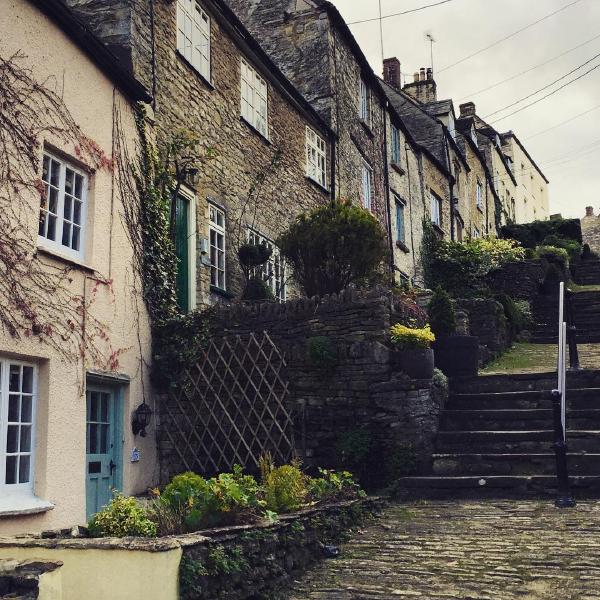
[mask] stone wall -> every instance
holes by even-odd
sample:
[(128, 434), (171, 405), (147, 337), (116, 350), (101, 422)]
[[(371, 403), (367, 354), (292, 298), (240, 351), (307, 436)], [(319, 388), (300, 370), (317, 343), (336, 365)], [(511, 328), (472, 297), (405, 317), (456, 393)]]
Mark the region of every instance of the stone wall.
[(591, 250), (597, 254), (600, 254), (600, 216), (594, 215), (593, 207), (586, 207), (586, 216), (581, 219), (581, 224), (583, 243), (587, 243), (590, 247)]
[(543, 260), (535, 259), (508, 263), (501, 268), (490, 273), (487, 278), (487, 283), (494, 292), (499, 293), (504, 293), (514, 299), (520, 299), (533, 302), (538, 295), (540, 287), (544, 280), (547, 269), (547, 262)]

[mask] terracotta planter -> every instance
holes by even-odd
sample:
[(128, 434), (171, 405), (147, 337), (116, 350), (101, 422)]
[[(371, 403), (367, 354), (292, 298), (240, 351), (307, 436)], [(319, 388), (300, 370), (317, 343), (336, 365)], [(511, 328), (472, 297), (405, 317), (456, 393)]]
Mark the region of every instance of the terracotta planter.
[(450, 377), (457, 376), (475, 376), (478, 372), (479, 348), (479, 339), (475, 336), (452, 336), (438, 339), (433, 345), (435, 356), (435, 366), (442, 371), (445, 375)]
[(401, 371), (413, 379), (431, 379), (433, 375), (434, 363), (434, 354), (432, 349), (416, 349), (412, 350), (394, 350), (390, 353), (393, 370)]

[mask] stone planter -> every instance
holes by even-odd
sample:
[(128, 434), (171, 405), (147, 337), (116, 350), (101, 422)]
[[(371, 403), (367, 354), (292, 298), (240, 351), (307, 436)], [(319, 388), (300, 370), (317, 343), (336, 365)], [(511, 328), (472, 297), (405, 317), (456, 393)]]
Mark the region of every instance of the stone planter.
[(432, 349), (415, 349), (411, 350), (394, 350), (390, 353), (392, 368), (397, 371), (401, 371), (413, 379), (431, 379), (433, 375), (434, 363), (434, 354)]
[(435, 367), (439, 369), (448, 377), (465, 376), (476, 376), (478, 372), (479, 354), (479, 339), (475, 336), (452, 336), (438, 339), (433, 345), (435, 357)]

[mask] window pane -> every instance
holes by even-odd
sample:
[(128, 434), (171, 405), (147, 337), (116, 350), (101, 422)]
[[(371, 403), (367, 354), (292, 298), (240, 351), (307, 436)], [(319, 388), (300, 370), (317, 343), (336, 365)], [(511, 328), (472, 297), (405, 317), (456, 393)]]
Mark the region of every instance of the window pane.
[(33, 368), (24, 365), (22, 375), (23, 375), (22, 388), (22, 393), (29, 393), (29, 394), (33, 392)]
[(31, 452), (31, 425), (25, 425), (20, 427), (20, 441), (19, 452), (23, 453), (24, 452)]
[(21, 392), (21, 382), (20, 378), (21, 374), (21, 369), (19, 365), (10, 365), (9, 384), (9, 391), (16, 392)]
[(30, 456), (21, 456), (19, 463), (19, 483), (28, 483), (30, 480)]
[(65, 191), (66, 193), (71, 195), (73, 194), (74, 186), (74, 177), (75, 175), (73, 171), (67, 168), (66, 170), (65, 181)]
[(9, 399), (8, 422), (19, 422), (19, 414), (20, 396), (10, 394)]
[(18, 453), (19, 425), (12, 425), (7, 427), (7, 434), (6, 453)]
[(105, 393), (101, 395), (101, 422), (108, 422), (108, 415), (110, 399), (110, 395)]
[(21, 412), (20, 421), (24, 423), (28, 423), (32, 422), (32, 408), (33, 400), (31, 396), (26, 396), (24, 395), (21, 400)]
[(18, 456), (6, 456), (6, 467), (5, 484), (15, 484), (17, 481), (17, 466)]
[(97, 441), (98, 431), (98, 425), (94, 424), (89, 424), (89, 446), (88, 451), (90, 454), (94, 454), (98, 453), (98, 445)]

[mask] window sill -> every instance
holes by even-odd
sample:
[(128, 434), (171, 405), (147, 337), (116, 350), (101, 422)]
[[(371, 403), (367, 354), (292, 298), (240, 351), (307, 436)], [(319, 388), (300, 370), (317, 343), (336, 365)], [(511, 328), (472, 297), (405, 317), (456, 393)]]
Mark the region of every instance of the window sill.
[(29, 494), (23, 495), (10, 495), (0, 499), (0, 517), (24, 516), (38, 514), (52, 510), (55, 506), (50, 502), (46, 501)]
[(200, 72), (195, 66), (191, 64), (179, 50), (175, 50), (177, 55), (181, 61), (188, 69), (192, 70), (197, 77), (201, 80), (204, 85), (210, 89), (208, 90), (214, 91), (215, 89), (214, 85), (203, 75)]
[(243, 116), (240, 116), (240, 120), (254, 133), (258, 135), (263, 141), (266, 144), (270, 146), (272, 143), (268, 138)]
[(329, 195), (329, 189), (313, 178), (307, 175), (306, 178), (309, 182), (315, 186), (321, 191), (326, 194)]
[(403, 252), (406, 254), (410, 254), (410, 250), (407, 245), (403, 242), (399, 240), (397, 240), (396, 243), (397, 248), (398, 248)]
[(41, 246), (38, 246), (36, 252), (36, 256), (38, 253), (57, 260), (68, 263), (73, 266), (92, 273), (96, 272), (95, 268), (80, 261), (76, 259), (63, 254), (53, 249)]
[(210, 292), (223, 297), (227, 299), (231, 299), (235, 298), (235, 294), (232, 293), (224, 289), (218, 287), (211, 284), (210, 288)]
[(392, 169), (393, 169), (401, 175), (405, 175), (406, 171), (402, 168), (400, 164), (396, 162), (392, 162), (391, 165)]
[(371, 127), (371, 126), (368, 122), (361, 118), (359, 118), (359, 121), (365, 130), (368, 135), (372, 138), (376, 137), (375, 136)]

